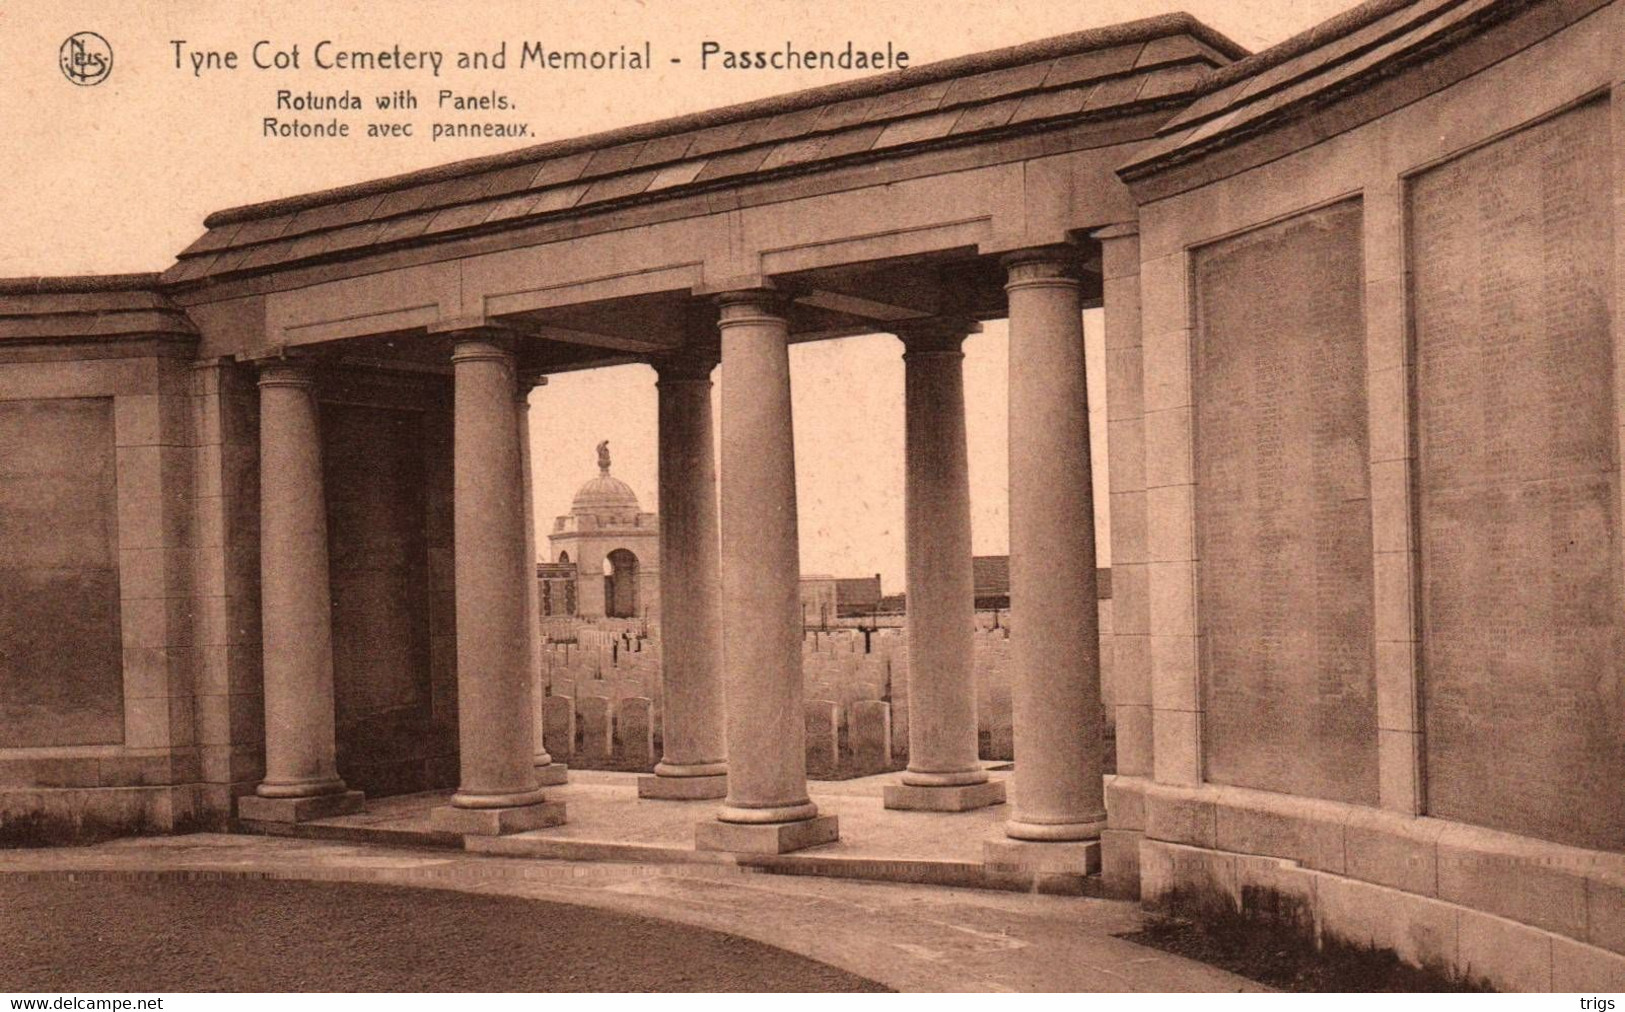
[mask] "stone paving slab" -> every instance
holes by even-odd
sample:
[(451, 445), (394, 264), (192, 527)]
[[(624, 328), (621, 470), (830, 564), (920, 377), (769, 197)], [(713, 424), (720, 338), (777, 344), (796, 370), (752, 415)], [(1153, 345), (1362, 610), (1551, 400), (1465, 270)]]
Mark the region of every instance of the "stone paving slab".
[[(797, 852), (800, 856), (867, 860), (934, 861), (981, 864), (983, 840), (1001, 837), (1007, 806), (997, 806), (960, 813), (897, 812), (882, 807), (882, 788), (897, 779), (894, 773), (847, 780), (810, 783), (810, 793), (822, 813), (838, 815), (842, 821), (839, 841)], [(694, 825), (712, 816), (720, 805), (716, 800), (681, 801), (640, 799), (636, 792), (637, 773), (571, 770), (569, 784), (548, 790), (548, 799), (565, 802), (569, 814), (566, 824), (479, 843), (489, 852), (515, 852), (509, 842), (542, 840), (600, 845), (599, 859), (614, 859), (609, 849), (619, 846), (645, 851), (694, 851)], [(369, 800), (365, 812), (305, 823), (306, 834), (365, 842), (407, 842), (358, 833), (332, 833), (323, 830), (359, 830), (397, 834), (429, 833), (428, 811), (444, 802), (446, 792)], [(543, 856), (594, 857), (557, 850)], [(633, 853), (633, 859), (656, 859), (656, 853)], [(1009, 776), (997, 771), (990, 774), (995, 780)]]
[[(809, 791), (823, 813), (840, 817), (842, 834), (837, 841), (781, 855), (749, 855), (697, 850), (695, 846), (695, 827), (711, 817), (719, 804), (716, 800), (672, 801), (639, 798), (636, 788), (638, 774), (606, 771), (571, 771), (569, 784), (549, 790), (549, 799), (565, 802), (569, 815), (564, 825), (507, 835), (459, 837), (434, 831), (427, 816), (446, 800), (446, 792), (378, 799), (364, 812), (297, 825), (244, 824), (254, 831), (284, 836), (397, 846), (461, 847), (482, 854), (554, 860), (744, 865), (781, 874), (1019, 891), (1036, 887), (1031, 877), (988, 873), (983, 860), (983, 841), (1003, 839), (1001, 828), (1007, 808), (998, 806), (960, 813), (900, 812), (883, 808), (882, 788), (896, 780), (895, 772), (840, 781), (812, 781)], [(1098, 879), (1074, 885), (1066, 891), (1098, 896)], [(996, 769), (994, 780), (1009, 775)]]
[(720, 864), (583, 863), (495, 858), (454, 851), (416, 850), (265, 836), (198, 834), (117, 841), (92, 847), (0, 852), (0, 875), (140, 876), (146, 878), (236, 876), (377, 883), (547, 899), (648, 916), (727, 932), (808, 956), (901, 990), (1038, 991), (1257, 991), (1265, 988), (1223, 971), (1111, 937), (1137, 928), (1144, 916), (1133, 904), (1114, 901), (769, 875), (753, 869)]

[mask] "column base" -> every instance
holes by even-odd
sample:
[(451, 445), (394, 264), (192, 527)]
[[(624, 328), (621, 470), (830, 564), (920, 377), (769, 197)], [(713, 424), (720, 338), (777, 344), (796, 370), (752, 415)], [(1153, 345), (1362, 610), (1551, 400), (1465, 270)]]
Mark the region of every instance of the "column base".
[(545, 765), (539, 765), (535, 767), (539, 785), (543, 787), (564, 785), (568, 782), (567, 771), (567, 765), (559, 762), (552, 762)]
[(359, 791), (344, 791), (336, 793), (296, 798), (270, 798), (257, 795), (243, 795), (237, 800), (238, 819), (265, 822), (296, 823), (360, 812), (364, 806), (364, 793)]
[(1098, 874), (1101, 868), (1101, 843), (1096, 840), (1081, 842), (1036, 842), (1012, 840), (991, 840), (984, 843), (984, 869), (989, 879), (1002, 884), (1022, 887), (1036, 892), (1075, 895), (1096, 895), (1100, 892)]
[(639, 776), (638, 781), (638, 794), (639, 798), (669, 800), (695, 800), (724, 798), (727, 792), (727, 776), (723, 775), (678, 777), (654, 774)]
[(1004, 803), (1006, 799), (1006, 787), (1003, 781), (990, 780), (975, 784), (944, 786), (919, 786), (903, 783), (885, 785), (883, 792), (885, 809), (938, 812), (962, 812)]
[(430, 826), (435, 831), (455, 833), (461, 835), (498, 836), (561, 825), (566, 822), (566, 805), (562, 802), (541, 802), (520, 807), (474, 809), (451, 806), (436, 807), (431, 813)]
[(1098, 841), (1107, 824), (1106, 814), (1102, 810), (1097, 818), (1082, 822), (1053, 824), (1026, 822), (1015, 816), (1006, 822), (1004, 829), (1005, 835), (1012, 840), (1044, 843)]
[(908, 768), (901, 774), (898, 782), (909, 786), (930, 787), (968, 786), (987, 782), (989, 778), (987, 771), (979, 766), (973, 769), (949, 773), (923, 772)]
[(696, 849), (704, 851), (725, 851), (748, 854), (781, 854), (836, 841), (839, 837), (837, 815), (821, 815), (793, 822), (748, 824), (725, 822), (711, 818), (696, 825)]

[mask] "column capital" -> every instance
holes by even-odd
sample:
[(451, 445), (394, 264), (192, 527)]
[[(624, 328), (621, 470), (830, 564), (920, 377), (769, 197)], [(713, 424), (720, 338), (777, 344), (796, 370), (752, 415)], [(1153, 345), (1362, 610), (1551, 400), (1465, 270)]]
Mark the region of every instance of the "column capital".
[(436, 321), (427, 326), (426, 333), (448, 338), (452, 341), (454, 350), (452, 358), (453, 363), (465, 356), (465, 346), (486, 345), (491, 349), (507, 353), (511, 357), (516, 354), (522, 331), (493, 321), (483, 315)]
[(962, 343), (969, 334), (981, 332), (982, 328), (979, 322), (964, 317), (933, 317), (916, 320), (900, 321), (893, 325), (893, 332), (905, 346), (905, 359), (913, 355), (928, 354), (947, 354), (962, 355)]
[(709, 382), (712, 372), (720, 360), (719, 351), (712, 349), (699, 350), (687, 350), (677, 353), (651, 357), (648, 362), (657, 372), (657, 385), (675, 382)]
[(790, 303), (788, 295), (781, 290), (765, 288), (733, 290), (714, 297), (720, 311), (719, 327), (725, 329), (731, 326), (745, 325), (770, 320), (777, 322), (787, 321)]
[(1047, 287), (1077, 288), (1079, 284), (1080, 250), (1070, 246), (1047, 246), (1007, 253), (1002, 259), (1008, 278), (1005, 288), (1007, 292), (1020, 288)]
[(308, 358), (270, 358), (257, 361), (258, 373), (258, 384), (261, 388), (272, 387), (291, 387), (307, 389), (315, 388), (314, 361)]
[(482, 360), (505, 362), (516, 367), (515, 340), (511, 333), (495, 328), (470, 328), (446, 333), (453, 341), (451, 360), (454, 365), (460, 362)]

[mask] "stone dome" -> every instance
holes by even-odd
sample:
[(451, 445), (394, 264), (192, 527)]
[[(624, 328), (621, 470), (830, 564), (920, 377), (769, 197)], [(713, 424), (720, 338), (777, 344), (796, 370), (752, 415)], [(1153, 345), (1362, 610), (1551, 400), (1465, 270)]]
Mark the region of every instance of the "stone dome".
[(598, 451), (599, 475), (585, 483), (577, 492), (572, 503), (571, 512), (576, 515), (590, 515), (606, 517), (625, 517), (630, 523), (635, 521), (641, 505), (630, 486), (610, 474), (610, 458), (607, 441), (599, 444)]
[(612, 476), (606, 471), (582, 485), (573, 499), (571, 511), (576, 514), (604, 514), (630, 512), (635, 514), (640, 511), (640, 504), (633, 490), (624, 482)]

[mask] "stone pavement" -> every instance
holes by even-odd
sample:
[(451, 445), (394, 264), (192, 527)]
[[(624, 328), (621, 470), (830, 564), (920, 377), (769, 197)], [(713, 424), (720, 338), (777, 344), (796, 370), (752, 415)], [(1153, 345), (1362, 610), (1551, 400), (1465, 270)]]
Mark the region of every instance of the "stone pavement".
[(199, 834), (122, 840), (91, 847), (0, 852), (0, 875), (220, 876), (365, 882), (544, 899), (651, 917), (730, 933), (786, 949), (905, 991), (1230, 991), (1265, 989), (1226, 972), (1112, 937), (1135, 929), (1144, 915), (1132, 904), (1118, 901), (764, 874), (756, 869), (720, 864), (589, 863), (492, 857), (462, 852), (244, 835)]
[[(564, 825), (498, 837), (467, 836), (435, 832), (429, 825), (429, 812), (443, 801), (444, 794), (425, 794), (368, 800), (367, 811), (290, 826), (267, 823), (250, 825), (255, 830), (298, 837), (411, 846), (463, 846), (472, 851), (513, 856), (575, 860), (741, 864), (782, 872), (909, 883), (1027, 889), (1032, 882), (990, 871), (983, 864), (983, 841), (1001, 838), (1007, 806), (997, 806), (960, 813), (898, 812), (882, 807), (883, 786), (897, 781), (894, 773), (841, 781), (812, 781), (809, 793), (822, 812), (840, 817), (840, 840), (785, 855), (746, 856), (695, 850), (695, 824), (715, 816), (718, 800), (682, 801), (640, 799), (636, 791), (637, 774), (571, 770), (569, 784), (549, 789), (548, 798), (566, 803), (569, 817)], [(1004, 779), (1009, 774), (994, 768), (989, 776)]]

